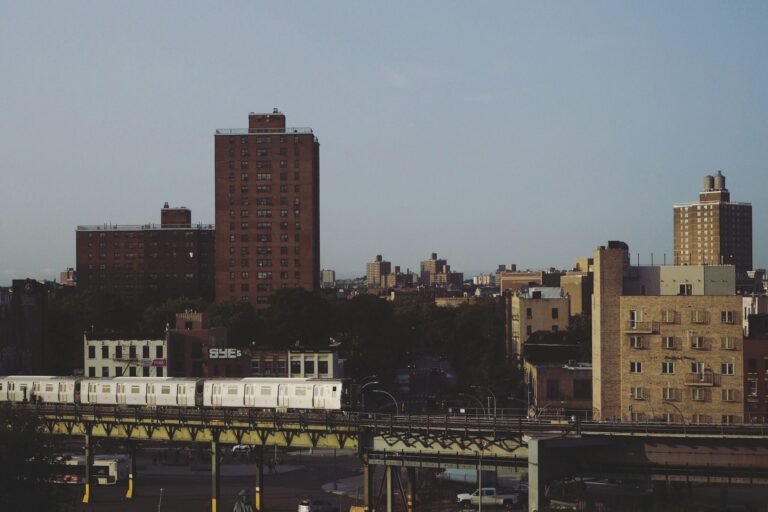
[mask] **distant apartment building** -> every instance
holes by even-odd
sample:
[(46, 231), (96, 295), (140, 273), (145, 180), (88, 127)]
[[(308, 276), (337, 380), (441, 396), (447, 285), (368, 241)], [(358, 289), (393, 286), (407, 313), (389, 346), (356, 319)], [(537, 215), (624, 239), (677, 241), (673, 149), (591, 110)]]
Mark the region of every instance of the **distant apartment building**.
[(532, 287), (540, 287), (544, 285), (544, 271), (527, 271), (505, 270), (498, 273), (496, 279), (497, 284), (501, 293), (508, 291), (512, 293)]
[(382, 255), (376, 255), (374, 260), (366, 264), (366, 283), (369, 288), (388, 288), (388, 277), (391, 273), (392, 267), (391, 262), (383, 260)]
[(217, 302), (234, 301), (248, 301), (258, 308), (268, 307), (269, 296), (282, 288), (302, 288), (316, 291), (320, 282), (319, 142), (311, 128), (286, 127), (286, 116), (275, 108), (272, 113), (249, 113), (247, 129), (216, 129), (214, 140), (215, 158), (215, 215), (216, 219), (215, 292)]
[(73, 288), (62, 286), (55, 282), (26, 279), (14, 279), (10, 287), (0, 287), (0, 374), (13, 374), (17, 373), (30, 374), (46, 374), (67, 370), (77, 363), (76, 359), (63, 361), (60, 353), (51, 345), (59, 341), (50, 339), (46, 332), (46, 320), (49, 316), (49, 303), (53, 298), (73, 292)]
[(591, 315), (591, 300), (593, 289), (593, 277), (591, 272), (577, 270), (575, 271), (568, 271), (560, 277), (560, 286), (569, 299), (571, 316), (587, 315)]
[(331, 350), (319, 350), (315, 351), (305, 350), (288, 352), (289, 370), (289, 377), (294, 378), (340, 378), (341, 375), (338, 356), (338, 352)]
[(76, 238), (77, 285), (79, 289), (108, 291), (127, 299), (164, 299), (183, 295), (211, 297), (213, 288), (214, 226), (191, 223), (191, 211), (185, 207), (171, 208), (166, 202), (161, 212), (161, 224), (125, 225), (108, 224), (77, 227)]
[(76, 286), (77, 282), (76, 272), (74, 268), (69, 267), (64, 271), (60, 272), (60, 284), (63, 286), (68, 286), (72, 287)]
[(731, 266), (630, 266), (628, 247), (622, 242), (609, 242), (608, 247), (601, 247), (595, 252), (594, 277), (592, 352), (593, 375), (593, 405), (595, 419), (606, 420), (615, 418), (624, 421), (665, 421), (673, 423), (740, 423), (744, 420), (743, 371), (742, 300), (735, 293), (735, 268)]
[(560, 287), (532, 287), (524, 290), (506, 294), (506, 340), (507, 358), (511, 361), (516, 361), (521, 364), (519, 360), (526, 340), (532, 333), (539, 331), (548, 331), (555, 332), (568, 330), (570, 318), (570, 306), (568, 297)]
[(321, 282), (320, 284), (321, 288), (334, 288), (336, 284), (336, 274), (334, 270), (328, 269), (321, 269)]
[(437, 258), (437, 253), (432, 253), (429, 259), (425, 260), (420, 263), (420, 273), (422, 285), (436, 288), (461, 287), (463, 283), (463, 273), (451, 271), (450, 265), (447, 264), (447, 260)]
[(676, 265), (734, 265), (739, 276), (752, 269), (752, 204), (731, 202), (725, 176), (719, 170), (716, 176), (705, 176), (703, 189), (700, 193), (698, 202), (674, 205), (674, 261)]
[(84, 337), (84, 353), (83, 376), (88, 377), (117, 377), (121, 376), (142, 377), (168, 377), (168, 342), (164, 339), (132, 340), (90, 340)]

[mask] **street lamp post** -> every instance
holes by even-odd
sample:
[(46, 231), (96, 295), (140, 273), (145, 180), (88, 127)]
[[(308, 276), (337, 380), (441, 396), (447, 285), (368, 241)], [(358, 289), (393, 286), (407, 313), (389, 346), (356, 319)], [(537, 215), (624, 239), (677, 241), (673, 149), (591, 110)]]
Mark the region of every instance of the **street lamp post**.
[(365, 388), (371, 385), (375, 385), (379, 384), (379, 381), (369, 381), (361, 386), (360, 389), (361, 407), (364, 412), (365, 410)]
[(395, 414), (399, 414), (399, 408), (398, 403), (394, 396), (390, 393), (386, 391), (382, 390), (375, 389), (371, 391), (374, 393), (378, 393), (385, 394), (391, 398), (394, 404), (395, 408)]
[(496, 417), (497, 413), (497, 402), (496, 397), (493, 391), (489, 388), (485, 386), (478, 385), (477, 385), (470, 386), (470, 389), (478, 389), (488, 391), (493, 400), (493, 407), (494, 417)]
[(459, 393), (459, 396), (469, 398), (474, 400), (479, 404), (483, 414), (483, 416), (486, 416), (486, 410), (481, 401), (476, 397), (475, 396), (464, 393)]

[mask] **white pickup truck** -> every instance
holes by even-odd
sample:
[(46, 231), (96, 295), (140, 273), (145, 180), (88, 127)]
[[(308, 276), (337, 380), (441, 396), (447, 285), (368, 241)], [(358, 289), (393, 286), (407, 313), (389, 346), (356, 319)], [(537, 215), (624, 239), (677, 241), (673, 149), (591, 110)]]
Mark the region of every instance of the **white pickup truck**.
[(520, 492), (504, 492), (492, 487), (488, 487), (476, 490), (472, 493), (461, 493), (457, 495), (457, 501), (461, 508), (475, 508), (482, 502), (482, 507), (495, 508), (503, 508), (510, 510), (521, 504), (522, 496)]

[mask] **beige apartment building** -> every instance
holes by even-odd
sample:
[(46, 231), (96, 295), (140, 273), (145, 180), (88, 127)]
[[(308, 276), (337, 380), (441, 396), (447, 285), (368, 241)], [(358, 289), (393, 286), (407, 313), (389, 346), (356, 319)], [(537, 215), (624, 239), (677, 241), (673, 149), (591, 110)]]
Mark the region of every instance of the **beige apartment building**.
[(382, 255), (377, 255), (373, 261), (366, 264), (366, 280), (368, 288), (387, 288), (386, 279), (391, 273), (391, 262), (387, 261), (384, 261)]
[(522, 347), (529, 335), (537, 331), (551, 331), (555, 332), (568, 329), (570, 314), (569, 299), (560, 287), (533, 287), (506, 295), (507, 306), (506, 337), (507, 356), (510, 361), (519, 359), (522, 353)]
[(609, 242), (608, 247), (599, 247), (595, 254), (593, 309), (593, 416), (599, 420), (619, 419), (623, 421), (665, 421), (673, 423), (737, 423), (743, 422), (743, 342), (741, 322), (742, 299), (735, 294), (736, 279), (734, 266), (691, 266), (633, 267), (629, 265), (628, 246), (622, 242)]

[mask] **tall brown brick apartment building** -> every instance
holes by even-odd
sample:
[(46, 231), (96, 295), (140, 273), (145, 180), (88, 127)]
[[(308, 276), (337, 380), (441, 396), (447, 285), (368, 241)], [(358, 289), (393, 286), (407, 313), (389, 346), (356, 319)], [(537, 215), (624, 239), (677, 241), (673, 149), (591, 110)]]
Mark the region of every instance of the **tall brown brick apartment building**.
[(253, 303), (256, 308), (265, 306), (271, 294), (279, 289), (299, 287), (314, 291), (319, 285), (320, 260), (319, 223), (319, 143), (310, 128), (287, 128), (285, 115), (275, 110), (270, 114), (249, 114), (248, 128), (215, 130), (215, 218), (216, 226), (215, 285), (217, 302), (240, 300)]
[(77, 289), (98, 289), (110, 292), (129, 300), (160, 300), (181, 295), (209, 297), (213, 293), (213, 282), (214, 226), (191, 223), (191, 211), (184, 207), (172, 208), (166, 203), (161, 211), (161, 224), (123, 225), (104, 224), (76, 227), (76, 260), (78, 279)]
[(752, 204), (731, 202), (725, 178), (719, 170), (716, 176), (705, 176), (704, 181), (704, 189), (699, 193), (699, 202), (674, 205), (674, 252), (676, 265), (735, 265), (738, 275), (752, 269)]

